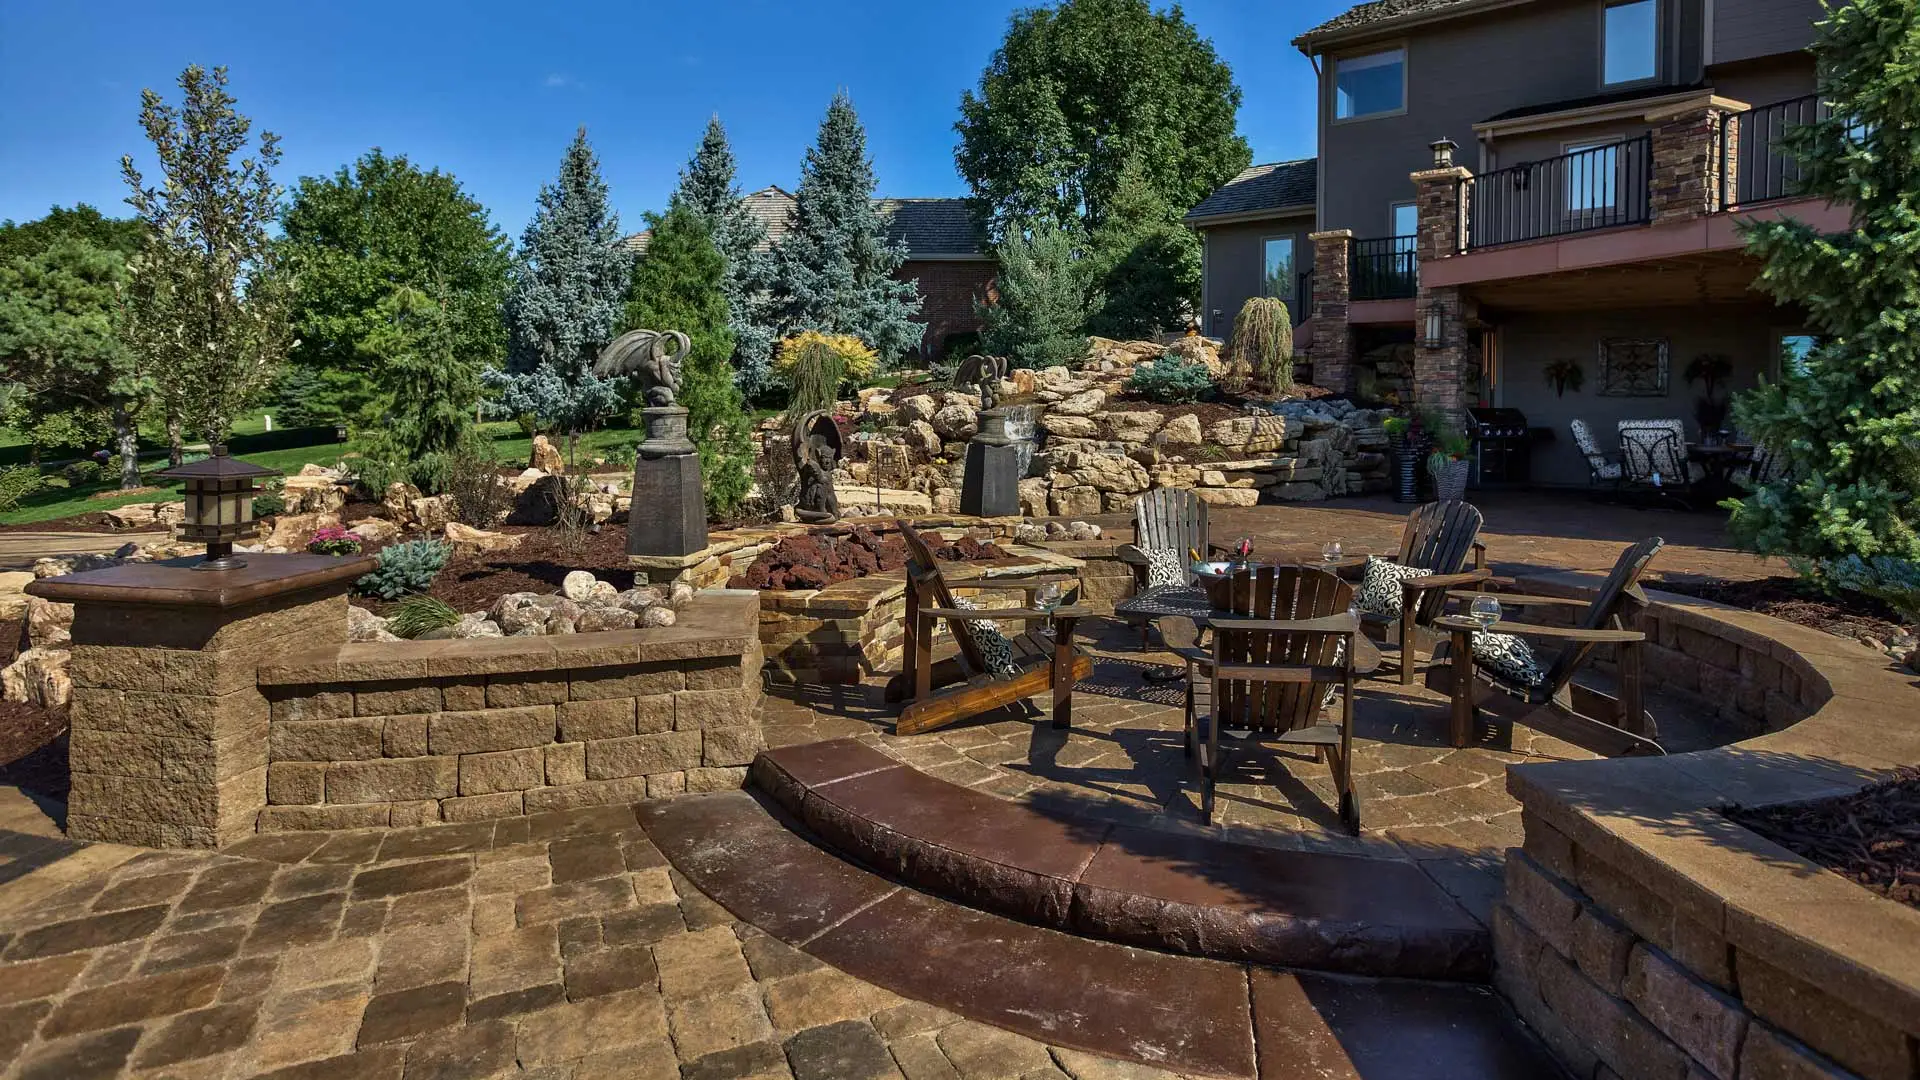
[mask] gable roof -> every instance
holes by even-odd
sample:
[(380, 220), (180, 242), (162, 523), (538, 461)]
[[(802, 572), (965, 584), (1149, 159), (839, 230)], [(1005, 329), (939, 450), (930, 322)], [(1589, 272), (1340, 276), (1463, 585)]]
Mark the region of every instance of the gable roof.
[(1523, 3), (1529, 0), (1372, 0), (1355, 6), (1343, 13), (1301, 34), (1292, 43), (1304, 52), (1313, 53), (1319, 44), (1384, 28), (1391, 24), (1423, 22), (1466, 14), (1477, 10)]
[(1316, 202), (1317, 184), (1317, 158), (1307, 158), (1293, 161), (1251, 165), (1211, 194), (1184, 216), (1183, 221), (1196, 224), (1227, 217), (1253, 217), (1270, 212), (1311, 209)]
[[(887, 229), (888, 239), (906, 244), (909, 259), (947, 259), (989, 257), (973, 226), (965, 199), (957, 198), (924, 198), (916, 199), (875, 199), (875, 209), (889, 217)], [(786, 237), (795, 197), (778, 186), (770, 185), (741, 197), (743, 206), (765, 227), (765, 238), (755, 249), (764, 253)], [(637, 255), (645, 253), (651, 231), (644, 231), (625, 238), (626, 249)]]

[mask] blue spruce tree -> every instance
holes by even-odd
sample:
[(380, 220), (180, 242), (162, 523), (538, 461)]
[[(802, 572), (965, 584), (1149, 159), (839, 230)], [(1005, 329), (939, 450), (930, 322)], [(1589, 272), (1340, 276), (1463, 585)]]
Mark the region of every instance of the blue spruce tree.
[(776, 336), (768, 305), (767, 280), (770, 269), (769, 255), (760, 249), (766, 238), (765, 225), (747, 210), (736, 182), (736, 163), (718, 116), (711, 117), (699, 149), (680, 174), (679, 185), (671, 204), (684, 206), (702, 219), (725, 265), (721, 287), (728, 310), (728, 326), (734, 342), (731, 360), (737, 384), (745, 397), (754, 398), (769, 388), (771, 359)]
[(906, 259), (905, 247), (887, 241), (884, 221), (872, 205), (876, 178), (866, 151), (864, 130), (845, 91), (833, 98), (814, 146), (807, 151), (788, 234), (774, 250), (773, 303), (784, 334), (808, 329), (856, 335), (890, 364), (919, 344), (923, 329), (911, 319), (920, 309), (916, 285), (893, 276)]
[(507, 371), (489, 374), (489, 381), (501, 390), (493, 412), (508, 416), (532, 415), (542, 428), (566, 436), (568, 461), (576, 454), (578, 436), (621, 408), (624, 379), (598, 379), (591, 371), (598, 353), (612, 337), (623, 311), (633, 260), (623, 245), (617, 216), (608, 205), (608, 189), (582, 127), (568, 149), (556, 182), (541, 189), (535, 214), (523, 234), (512, 270), (512, 287), (504, 306), (509, 342)]

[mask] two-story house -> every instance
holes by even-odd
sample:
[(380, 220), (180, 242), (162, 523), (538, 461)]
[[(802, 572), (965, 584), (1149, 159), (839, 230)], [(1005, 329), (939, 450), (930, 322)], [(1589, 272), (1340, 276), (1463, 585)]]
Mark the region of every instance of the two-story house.
[[(1684, 376), (1696, 357), (1725, 358), (1733, 373), (1714, 388), (1720, 398), (1767, 375), (1800, 339), (1801, 317), (1751, 288), (1759, 265), (1743, 251), (1736, 222), (1755, 215), (1789, 214), (1831, 229), (1845, 227), (1845, 210), (1794, 198), (1795, 165), (1778, 147), (1782, 132), (1819, 114), (1811, 43), (1818, 0), (1374, 0), (1309, 31), (1294, 42), (1320, 75), (1310, 321), (1299, 339), (1321, 386), (1370, 397), (1394, 396), (1458, 416), (1473, 404), (1515, 407), (1553, 439), (1534, 450), (1534, 481), (1579, 485), (1589, 467), (1569, 436), (1569, 421), (1582, 419), (1605, 439), (1619, 420), (1677, 418), (1697, 438), (1696, 404), (1706, 388)], [(1225, 269), (1209, 233), (1208, 291)]]

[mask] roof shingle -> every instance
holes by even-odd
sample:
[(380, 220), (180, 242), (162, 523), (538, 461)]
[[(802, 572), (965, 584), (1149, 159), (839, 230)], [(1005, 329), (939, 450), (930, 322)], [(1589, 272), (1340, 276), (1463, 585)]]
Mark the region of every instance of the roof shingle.
[(1317, 180), (1317, 158), (1308, 158), (1294, 161), (1262, 164), (1250, 166), (1218, 189), (1187, 213), (1183, 220), (1192, 223), (1221, 216), (1251, 214), (1263, 211), (1313, 206), (1316, 202)]
[(1373, 0), (1356, 5), (1338, 16), (1307, 31), (1295, 43), (1311, 38), (1337, 34), (1393, 19), (1434, 13), (1473, 2), (1473, 0)]

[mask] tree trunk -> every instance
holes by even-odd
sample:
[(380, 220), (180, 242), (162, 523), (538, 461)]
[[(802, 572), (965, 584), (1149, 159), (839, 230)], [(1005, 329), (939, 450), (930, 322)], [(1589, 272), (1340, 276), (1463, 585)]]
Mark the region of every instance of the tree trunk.
[(183, 464), (183, 450), (182, 425), (180, 417), (176, 414), (170, 412), (166, 419), (166, 429), (169, 446), (169, 466), (176, 468)]
[(138, 439), (137, 428), (123, 403), (114, 407), (112, 420), (121, 461), (121, 471), (120, 486), (123, 491), (141, 486), (138, 458)]

